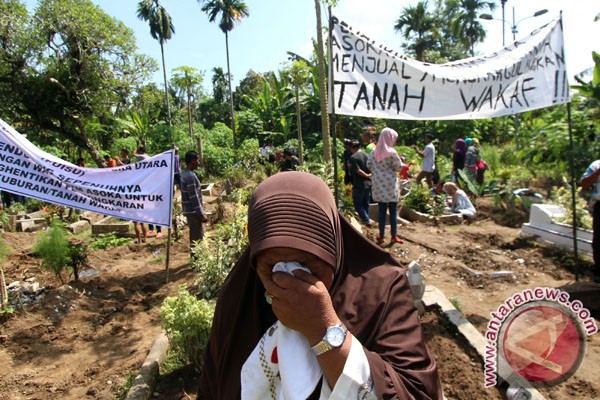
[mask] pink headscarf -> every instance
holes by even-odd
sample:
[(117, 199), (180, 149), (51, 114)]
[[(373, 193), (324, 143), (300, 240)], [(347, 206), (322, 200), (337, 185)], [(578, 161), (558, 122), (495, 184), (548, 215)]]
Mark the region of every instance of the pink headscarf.
[(394, 146), (398, 137), (398, 133), (392, 129), (387, 127), (382, 130), (376, 147), (374, 153), (375, 160), (379, 162), (389, 157), (397, 154)]

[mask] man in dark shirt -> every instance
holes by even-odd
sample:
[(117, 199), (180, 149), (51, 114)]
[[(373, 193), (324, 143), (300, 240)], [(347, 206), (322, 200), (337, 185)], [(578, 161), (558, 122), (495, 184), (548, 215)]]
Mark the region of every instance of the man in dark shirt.
[(195, 241), (202, 240), (204, 233), (202, 223), (209, 221), (204, 210), (201, 189), (201, 185), (199, 179), (193, 171), (198, 167), (198, 154), (193, 151), (188, 151), (185, 156), (186, 169), (181, 172), (180, 182), (181, 188), (182, 208), (183, 214), (187, 219), (190, 230), (190, 247), (192, 248)]
[(350, 160), (350, 171), (352, 179), (352, 194), (354, 206), (362, 222), (368, 226), (371, 226), (369, 215), (369, 204), (371, 185), (371, 173), (367, 166), (367, 160), (368, 156), (360, 149), (360, 143), (356, 140), (351, 141), (350, 149), (352, 153)]

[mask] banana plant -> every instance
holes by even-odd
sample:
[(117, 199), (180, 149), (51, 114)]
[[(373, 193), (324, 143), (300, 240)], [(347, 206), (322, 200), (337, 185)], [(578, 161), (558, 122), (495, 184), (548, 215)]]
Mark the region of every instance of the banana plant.
[(263, 80), (263, 84), (262, 89), (257, 96), (244, 96), (244, 100), (251, 110), (260, 117), (263, 122), (266, 131), (283, 132), (287, 138), (289, 134), (291, 126), (290, 122), (293, 118), (293, 94), (284, 75), (278, 78), (276, 74), (269, 74)]

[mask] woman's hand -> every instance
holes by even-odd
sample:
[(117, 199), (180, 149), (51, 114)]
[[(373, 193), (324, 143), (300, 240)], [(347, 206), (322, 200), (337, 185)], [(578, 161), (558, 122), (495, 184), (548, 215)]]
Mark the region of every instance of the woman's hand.
[(323, 282), (313, 275), (297, 269), (293, 276), (287, 273), (277, 272), (272, 274), (271, 278), (263, 281), (267, 293), (272, 296), (272, 309), (277, 318), (287, 327), (298, 331), (304, 335), (312, 346), (318, 343), (324, 335), (327, 327), (341, 323), (333, 307), (330, 295)]

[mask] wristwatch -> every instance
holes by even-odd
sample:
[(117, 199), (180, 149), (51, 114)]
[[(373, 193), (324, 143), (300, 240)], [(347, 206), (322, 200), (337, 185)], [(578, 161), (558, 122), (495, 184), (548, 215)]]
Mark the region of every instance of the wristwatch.
[(326, 352), (335, 348), (339, 348), (343, 344), (348, 331), (344, 324), (340, 323), (340, 324), (328, 327), (324, 336), (322, 340), (311, 348), (311, 349), (316, 356), (318, 356)]

